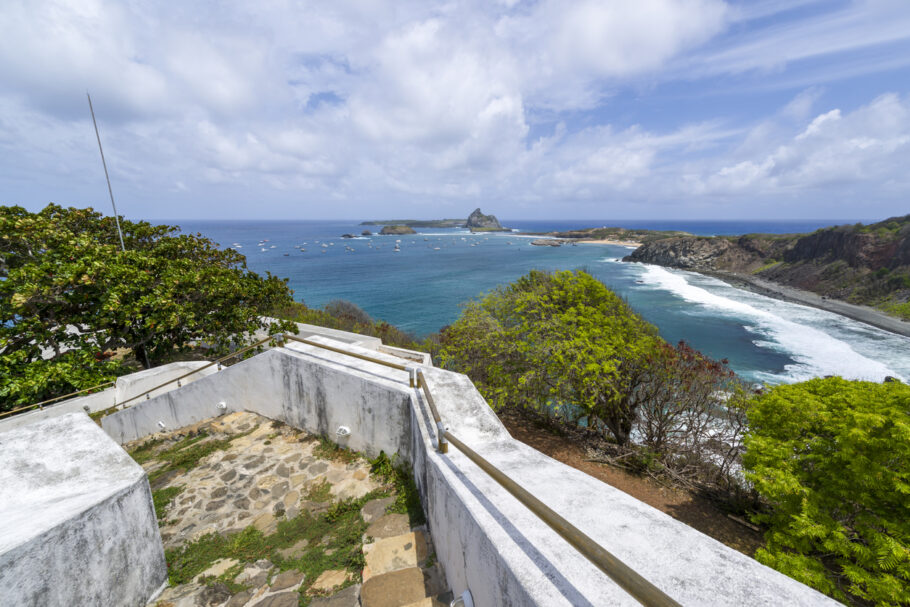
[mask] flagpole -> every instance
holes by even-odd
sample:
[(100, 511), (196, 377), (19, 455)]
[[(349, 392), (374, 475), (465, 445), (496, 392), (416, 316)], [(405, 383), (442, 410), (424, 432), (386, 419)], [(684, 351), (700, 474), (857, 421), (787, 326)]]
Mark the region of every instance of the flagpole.
[(93, 109), (91, 98), (87, 91), (87, 96), (91, 114), (101, 157), (110, 197), (112, 205), (122, 251), (125, 251), (125, 246), (116, 206), (113, 194), (110, 180), (101, 142), (98, 128)]

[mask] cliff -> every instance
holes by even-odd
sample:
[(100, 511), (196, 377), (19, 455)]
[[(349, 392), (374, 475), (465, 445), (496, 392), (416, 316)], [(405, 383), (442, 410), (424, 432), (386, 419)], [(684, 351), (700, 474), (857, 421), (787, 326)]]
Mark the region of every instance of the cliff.
[(859, 224), (824, 228), (810, 234), (782, 235), (753, 234), (736, 237), (684, 237), (663, 239), (645, 243), (623, 260), (641, 262), (708, 273), (726, 272), (745, 277), (754, 277), (856, 304), (870, 305), (897, 316), (910, 319), (910, 214), (867, 225)]
[(473, 231), (507, 231), (500, 223), (494, 215), (484, 215), (479, 207), (473, 211), (465, 222), (464, 227), (469, 228)]

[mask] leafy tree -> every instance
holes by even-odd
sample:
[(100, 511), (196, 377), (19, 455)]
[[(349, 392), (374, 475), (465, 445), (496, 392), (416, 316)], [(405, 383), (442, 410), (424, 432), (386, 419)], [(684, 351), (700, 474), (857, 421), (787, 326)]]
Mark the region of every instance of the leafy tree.
[(245, 258), (232, 249), (222, 250), (200, 235), (180, 234), (177, 227), (121, 220), (127, 251), (121, 251), (114, 220), (90, 209), (65, 208), (52, 204), (36, 214), (19, 207), (0, 207), (0, 375), (0, 410), (97, 384), (123, 371), (121, 364), (108, 360), (103, 352), (126, 347), (146, 367), (160, 363), (201, 342), (220, 353), (245, 341), (257, 329), (276, 331), (293, 327), (287, 322), (266, 323), (260, 314), (292, 301), (286, 282), (269, 274), (264, 278), (246, 270)]
[(593, 423), (604, 424), (619, 444), (628, 443), (636, 416), (637, 401), (632, 397), (635, 387), (645, 376), (645, 362), (660, 342), (655, 328), (636, 315), (621, 298), (584, 271), (548, 273), (533, 271), (511, 285), (500, 288), (480, 300), (468, 304), (457, 322), (446, 330), (442, 338), (441, 362), (468, 374), (494, 408), (508, 404), (539, 408), (555, 403), (568, 403)]
[(848, 381), (835, 377), (776, 387), (760, 397), (749, 413), (749, 429), (743, 461), (748, 478), (771, 505), (771, 512), (755, 518), (768, 526), (766, 547), (755, 555), (760, 561), (838, 599), (859, 604), (910, 605), (910, 385)]

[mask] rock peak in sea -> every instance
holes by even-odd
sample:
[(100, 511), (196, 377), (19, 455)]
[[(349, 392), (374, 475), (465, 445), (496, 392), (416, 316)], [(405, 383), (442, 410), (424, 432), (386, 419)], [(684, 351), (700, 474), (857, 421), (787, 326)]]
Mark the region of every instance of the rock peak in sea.
[(464, 226), (464, 227), (469, 228), (497, 229), (501, 230), (502, 226), (498, 220), (494, 215), (484, 215), (479, 207), (474, 210), (468, 218)]

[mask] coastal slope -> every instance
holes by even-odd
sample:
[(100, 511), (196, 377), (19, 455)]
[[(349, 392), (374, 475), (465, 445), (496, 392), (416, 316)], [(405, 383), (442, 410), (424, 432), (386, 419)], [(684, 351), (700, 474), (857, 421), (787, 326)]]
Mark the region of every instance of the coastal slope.
[[(910, 214), (867, 225), (860, 224), (826, 227), (809, 234), (774, 235), (752, 234), (734, 237), (701, 237), (691, 236), (662, 239), (645, 243), (623, 260), (647, 263), (717, 275), (747, 283), (759, 289), (816, 306), (830, 308), (825, 302), (832, 299), (858, 306), (871, 307), (900, 319), (910, 320)], [(898, 321), (884, 328), (892, 330), (903, 325)], [(832, 310), (855, 318), (857, 313), (847, 314), (843, 311)], [(800, 300), (798, 291), (809, 293)], [(883, 324), (860, 318), (879, 327)]]

